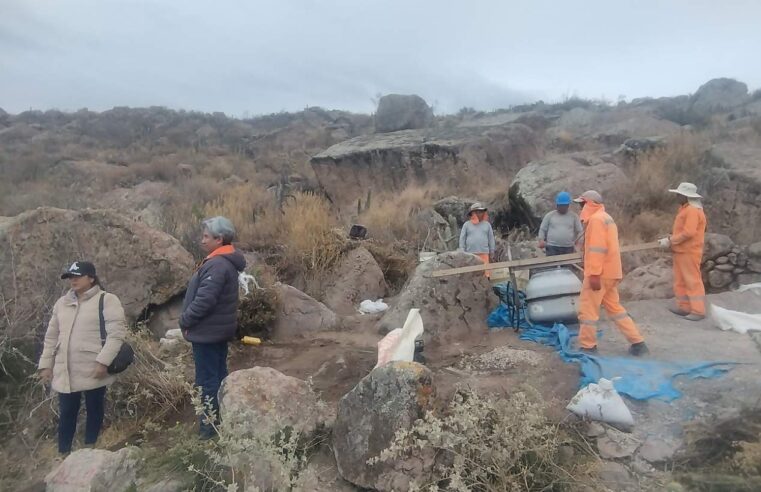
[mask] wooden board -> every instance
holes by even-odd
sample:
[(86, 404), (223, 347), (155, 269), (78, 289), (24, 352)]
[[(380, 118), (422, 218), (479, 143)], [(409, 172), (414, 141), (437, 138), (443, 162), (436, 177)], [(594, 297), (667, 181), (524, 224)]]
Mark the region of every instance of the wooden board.
[[(539, 267), (558, 266), (579, 263), (582, 261), (582, 254), (578, 252), (577, 253), (537, 258), (532, 258), (478, 265), (441, 270), (436, 270), (431, 273), (431, 277), (435, 278), (496, 269), (505, 268), (513, 270), (518, 270)], [(660, 247), (658, 242), (646, 243), (621, 247), (621, 253), (635, 252), (656, 249)], [(437, 261), (434, 259), (427, 261)]]

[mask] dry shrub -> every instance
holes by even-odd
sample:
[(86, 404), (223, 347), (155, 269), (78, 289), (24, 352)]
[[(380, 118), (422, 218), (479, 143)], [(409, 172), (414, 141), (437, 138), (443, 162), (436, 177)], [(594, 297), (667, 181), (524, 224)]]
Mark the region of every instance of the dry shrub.
[(673, 211), (656, 211), (646, 210), (629, 219), (619, 227), (619, 233), (621, 238), (625, 241), (631, 243), (636, 243), (653, 241), (670, 233), (673, 220)]
[(231, 220), (235, 226), (237, 234), (237, 240), (243, 247), (253, 247), (265, 240), (271, 240), (277, 237), (279, 221), (275, 210), (270, 207), (265, 207), (265, 202), (268, 197), (267, 191), (254, 184), (247, 183), (230, 188), (213, 200), (205, 205), (203, 209), (203, 216), (208, 217), (221, 215)]
[(504, 398), (480, 395), (472, 390), (458, 390), (444, 417), (429, 412), (410, 429), (397, 431), (391, 446), (370, 462), (391, 460), (409, 455), (420, 456), (435, 454), (438, 458), (430, 483), (413, 483), (411, 490), (439, 490), (439, 484), (446, 483), (445, 490), (454, 491), (557, 490), (563, 485), (576, 481), (571, 473), (557, 464), (559, 448), (563, 441), (558, 425), (548, 422), (544, 414), (545, 408), (537, 392), (527, 387)]
[(706, 137), (684, 132), (669, 142), (667, 146), (652, 151), (639, 156), (634, 163), (631, 190), (622, 190), (621, 195), (626, 194), (634, 211), (673, 209), (675, 202), (672, 195), (666, 192), (668, 188), (676, 187), (681, 181), (687, 181), (695, 183), (699, 186), (707, 171), (712, 164), (706, 152), (710, 147), (710, 142)]
[(257, 285), (251, 287), (249, 293), (241, 296), (238, 311), (238, 320), (237, 337), (251, 336), (269, 338), (270, 334), (270, 328), (276, 319), (281, 303), (277, 289), (273, 286), (276, 282), (275, 274), (267, 268), (257, 267), (252, 273), (256, 279)]
[(424, 239), (425, 234), (417, 217), (421, 211), (431, 206), (439, 197), (439, 190), (435, 188), (424, 188), (418, 185), (410, 185), (399, 193), (386, 193), (374, 198), (369, 208), (361, 214), (360, 220), (368, 229), (371, 237), (381, 241), (390, 242), (401, 240), (418, 243)]

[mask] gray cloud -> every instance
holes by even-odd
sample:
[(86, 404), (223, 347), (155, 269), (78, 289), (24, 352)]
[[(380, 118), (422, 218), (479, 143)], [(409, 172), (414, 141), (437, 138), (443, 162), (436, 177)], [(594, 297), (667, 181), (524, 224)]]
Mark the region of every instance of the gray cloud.
[(761, 86), (761, 65), (755, 61), (761, 49), (760, 2), (739, 0), (717, 3), (706, 0), (637, 1), (519, 1), (373, 0), (205, 1), (93, 0), (2, 0), (0, 7), (0, 106), (12, 112), (33, 108), (104, 109), (116, 105), (163, 105), (178, 108), (257, 114), (315, 106), (371, 112), (376, 93), (418, 93), (435, 105), (438, 112), (452, 112), (465, 105), (487, 110), (538, 99), (557, 100), (570, 95), (614, 100), (620, 95), (631, 97), (671, 95), (691, 92), (708, 79), (720, 76), (738, 77), (754, 88)]

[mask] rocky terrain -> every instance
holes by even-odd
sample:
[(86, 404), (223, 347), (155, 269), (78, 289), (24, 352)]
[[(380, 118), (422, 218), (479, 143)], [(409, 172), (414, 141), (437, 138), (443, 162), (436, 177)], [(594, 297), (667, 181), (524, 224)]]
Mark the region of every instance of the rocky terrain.
[[(483, 443), (503, 468), (495, 483), (526, 483), (488, 428), (527, 430), (509, 439), (547, 452), (541, 461), (520, 453), (518, 459), (553, 464), (553, 470), (530, 468), (534, 490), (565, 486), (573, 490), (666, 490), (698, 472), (727, 472), (722, 460), (761, 441), (761, 433), (695, 466), (689, 458), (697, 449), (690, 426), (720, 421), (757, 404), (760, 354), (753, 336), (718, 331), (709, 319), (693, 325), (665, 311), (672, 296), (670, 255), (658, 252), (627, 255), (621, 293), (657, 360), (742, 362), (719, 380), (677, 380), (684, 397), (672, 403), (626, 401), (637, 421), (632, 433), (573, 420), (564, 407), (578, 389), (579, 371), (547, 347), (521, 340), (512, 330), (487, 331), (486, 318), (499, 302), (483, 274), (431, 279), (431, 270), (477, 264), (474, 256), (455, 251), (459, 229), (472, 202), (486, 202), (498, 236), (498, 258), (540, 256), (533, 237), (557, 191), (601, 190), (625, 243), (653, 240), (668, 234), (677, 205), (666, 189), (693, 180), (704, 195), (709, 230), (702, 268), (712, 304), (758, 314), (761, 296), (731, 290), (761, 280), (761, 94), (734, 80), (716, 78), (689, 95), (610, 104), (572, 99), (558, 104), (539, 103), (486, 113), (464, 110), (456, 115), (436, 115), (420, 96), (386, 95), (373, 116), (315, 109), (244, 120), (158, 108), (0, 114), (0, 421), (5, 437), (0, 458), (2, 490), (221, 490), (232, 481), (239, 490), (408, 490), (412, 481), (457, 484), (447, 469), (472, 474), (477, 465), (462, 465), (447, 444), (483, 457)], [(51, 304), (62, 291), (60, 272), (79, 257), (93, 260), (107, 289), (121, 297), (139, 359), (110, 391), (107, 427), (97, 449), (78, 450), (62, 462), (54, 460), (55, 400), (30, 376)], [(193, 437), (196, 406), (188, 390), (193, 371), (188, 345), (175, 335), (180, 297), (200, 255), (197, 245), (199, 220), (219, 213), (233, 218), (252, 273), (260, 285), (241, 302), (241, 335), (259, 335), (266, 341), (257, 347), (232, 343), (229, 376), (220, 392), (225, 426), (218, 441), (202, 445)], [(375, 368), (379, 339), (402, 324), (410, 308), (419, 308), (424, 322), (425, 363), (399, 362)], [(606, 329), (600, 347), (607, 353), (624, 355), (624, 339)], [(382, 298), (391, 306), (385, 313), (362, 315), (356, 310), (362, 300)], [(753, 491), (761, 465), (728, 469)], [(397, 450), (398, 430), (411, 432), (420, 448)], [(364, 225), (369, 233), (362, 239), (348, 238), (352, 224)], [(417, 427), (423, 422), (442, 432), (437, 441)], [(473, 415), (473, 422), (447, 422), (450, 415)], [(506, 407), (525, 408), (531, 419), (512, 414)], [(434, 259), (418, 264), (419, 252), (432, 252)]]

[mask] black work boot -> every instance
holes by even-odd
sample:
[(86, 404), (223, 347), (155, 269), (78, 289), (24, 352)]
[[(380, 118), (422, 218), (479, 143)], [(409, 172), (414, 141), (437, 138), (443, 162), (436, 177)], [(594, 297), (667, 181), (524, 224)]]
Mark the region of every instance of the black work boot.
[(632, 344), (629, 349), (629, 354), (635, 356), (640, 357), (638, 356), (643, 356), (649, 353), (649, 350), (644, 341), (638, 343)]
[(597, 346), (595, 346), (591, 348), (586, 348), (582, 347), (578, 350), (580, 350), (580, 352), (587, 354), (596, 354), (598, 353), (598, 349)]

